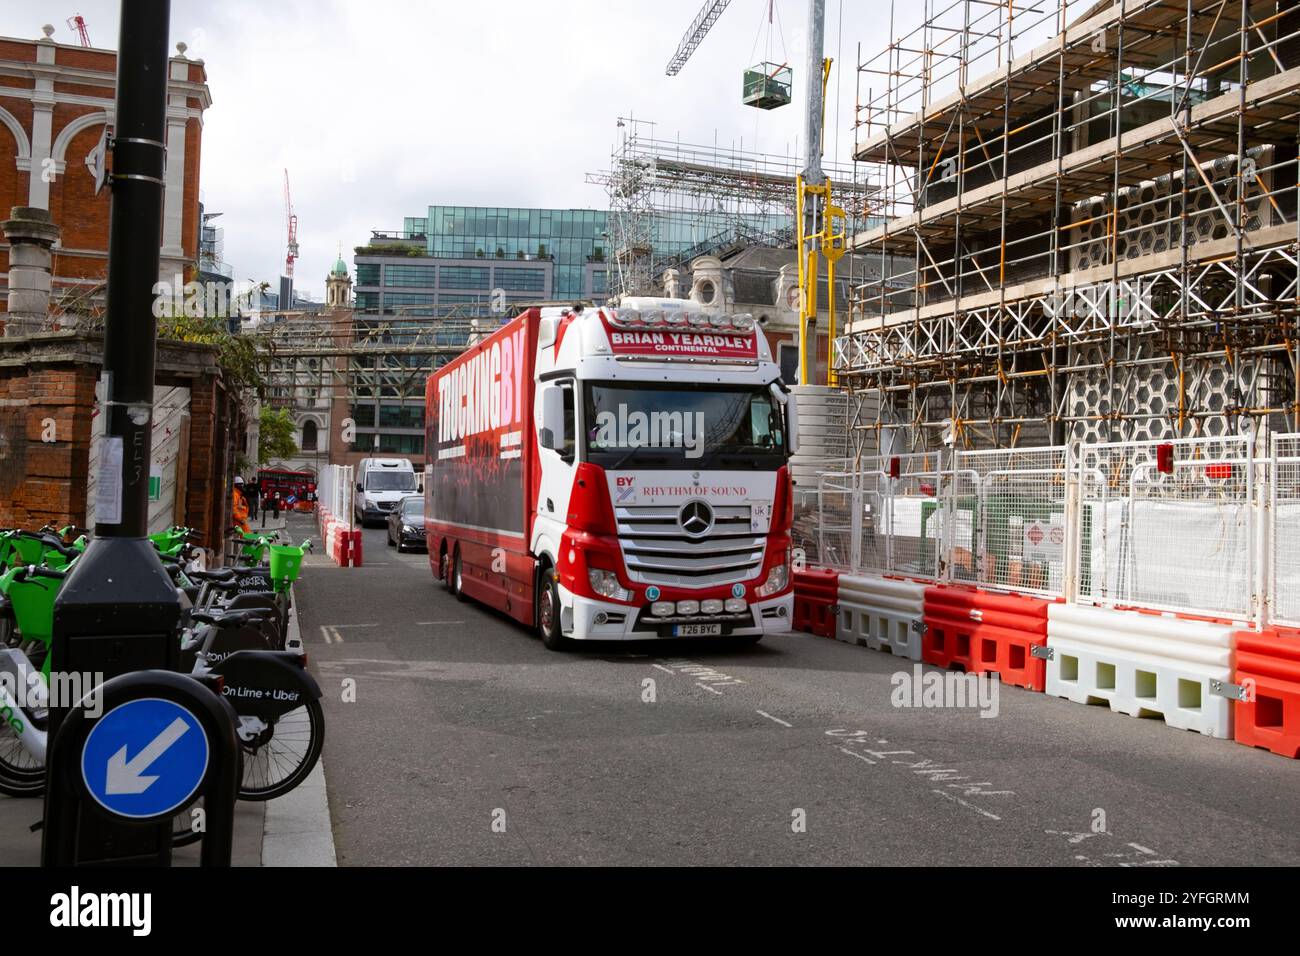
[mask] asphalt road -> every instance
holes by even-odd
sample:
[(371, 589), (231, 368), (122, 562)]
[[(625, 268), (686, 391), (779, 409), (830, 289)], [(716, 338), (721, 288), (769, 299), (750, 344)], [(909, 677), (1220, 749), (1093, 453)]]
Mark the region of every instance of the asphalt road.
[[(478, 606), (459, 602), (433, 581), (425, 554), (396, 555), (380, 529), (365, 532), (365, 567), (341, 570), (314, 556), (296, 588), (304, 638), (325, 694), (327, 780), (340, 865), (465, 864), (649, 865), (672, 864), (1065, 865), (1082, 866), (1297, 865), (1300, 856), (1300, 763), (1234, 744), (1008, 687), (1001, 688), (996, 718), (969, 708), (902, 708), (891, 705), (891, 675), (912, 665), (883, 653), (796, 633), (743, 650), (699, 644), (600, 645), (579, 653), (553, 654), (523, 628)], [(296, 534), (311, 533), (306, 520), (294, 518)]]

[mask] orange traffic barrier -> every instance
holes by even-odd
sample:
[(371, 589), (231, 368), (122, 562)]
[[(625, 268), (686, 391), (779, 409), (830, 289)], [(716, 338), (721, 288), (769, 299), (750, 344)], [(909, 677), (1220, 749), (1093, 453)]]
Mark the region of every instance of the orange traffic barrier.
[(1047, 646), (1047, 600), (1025, 596), (990, 592), (963, 586), (937, 585), (926, 589), (924, 601), (924, 625), (921, 654), (923, 661), (947, 668), (957, 668), (969, 673), (997, 673), (1004, 683), (1043, 692), (1046, 682), (1046, 659), (1034, 656), (1033, 648)]
[(794, 572), (794, 588), (793, 629), (829, 638), (835, 638), (839, 573), (831, 569), (800, 569)]
[(1300, 757), (1300, 630), (1275, 628), (1261, 632), (1241, 631), (1236, 632), (1236, 665), (1233, 680), (1245, 693), (1234, 702), (1235, 740), (1248, 746), (1262, 748), (1293, 759)]

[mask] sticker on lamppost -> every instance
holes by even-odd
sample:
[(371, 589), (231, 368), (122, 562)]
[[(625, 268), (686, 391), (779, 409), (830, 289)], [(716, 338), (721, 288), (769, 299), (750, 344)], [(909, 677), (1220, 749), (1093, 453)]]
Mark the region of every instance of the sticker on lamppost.
[(147, 698), (124, 703), (105, 714), (87, 735), (81, 754), (81, 772), (88, 794), (111, 814), (134, 819), (146, 819), (171, 814), (185, 806), (199, 789), (207, 771), (210, 749), (206, 734), (195, 715), (178, 703), (158, 698)]
[(87, 156), (85, 162), (94, 180), (94, 194), (98, 195), (108, 178), (107, 165), (107, 159), (111, 144), (111, 134), (109, 128), (106, 124), (96, 145)]

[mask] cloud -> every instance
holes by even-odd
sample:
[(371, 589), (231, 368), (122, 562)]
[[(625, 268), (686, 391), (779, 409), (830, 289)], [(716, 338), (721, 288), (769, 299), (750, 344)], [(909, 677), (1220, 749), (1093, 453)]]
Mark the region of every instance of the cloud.
[[(287, 167), (299, 226), (298, 287), (323, 297), (324, 278), (342, 245), (346, 257), (376, 229), (400, 229), (404, 216), (423, 216), (429, 204), (606, 207), (604, 190), (584, 183), (585, 172), (606, 167), (620, 114), (655, 120), (661, 138), (794, 155), (802, 137), (805, 1), (776, 0), (783, 31), (772, 33), (772, 56), (788, 58), (795, 70), (795, 104), (767, 113), (740, 104), (742, 71), (768, 52), (765, 2), (734, 2), (678, 77), (667, 78), (663, 69), (703, 0), (524, 0), (401, 2), (397, 0), (174, 0), (171, 35), (206, 63), (213, 103), (204, 120), (201, 182), (208, 210), (223, 213), (226, 258), (240, 278), (274, 281), (284, 264), (283, 176)], [(888, 0), (844, 0), (840, 31), (840, 0), (828, 0), (828, 55), (839, 56), (838, 105), (828, 108), (827, 154), (847, 161), (852, 137), (856, 43), (869, 50), (886, 42), (879, 24), (888, 13)], [(80, 0), (95, 46), (116, 47), (118, 4), (109, 0)], [(12, 8), (0, 14), (0, 35), (39, 37), (39, 17)], [(56, 39), (76, 42), (60, 17)]]

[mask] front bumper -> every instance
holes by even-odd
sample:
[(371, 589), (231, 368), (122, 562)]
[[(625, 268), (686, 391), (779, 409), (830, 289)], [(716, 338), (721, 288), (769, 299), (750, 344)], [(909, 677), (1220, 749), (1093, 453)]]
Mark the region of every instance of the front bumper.
[(423, 549), (427, 547), (427, 540), (424, 531), (410, 532), (404, 530), (400, 532), (399, 543), (404, 547), (415, 547)]
[[(562, 632), (568, 637), (579, 640), (691, 640), (671, 635), (670, 625), (653, 626), (648, 607), (610, 602), (579, 596), (559, 586)], [(751, 604), (747, 615), (695, 615), (681, 620), (696, 623), (722, 622), (723, 636), (749, 636), (790, 632), (792, 625), (793, 593), (788, 593)], [(597, 616), (604, 614), (604, 623), (597, 623)], [(667, 629), (667, 633), (661, 633), (661, 627)]]

